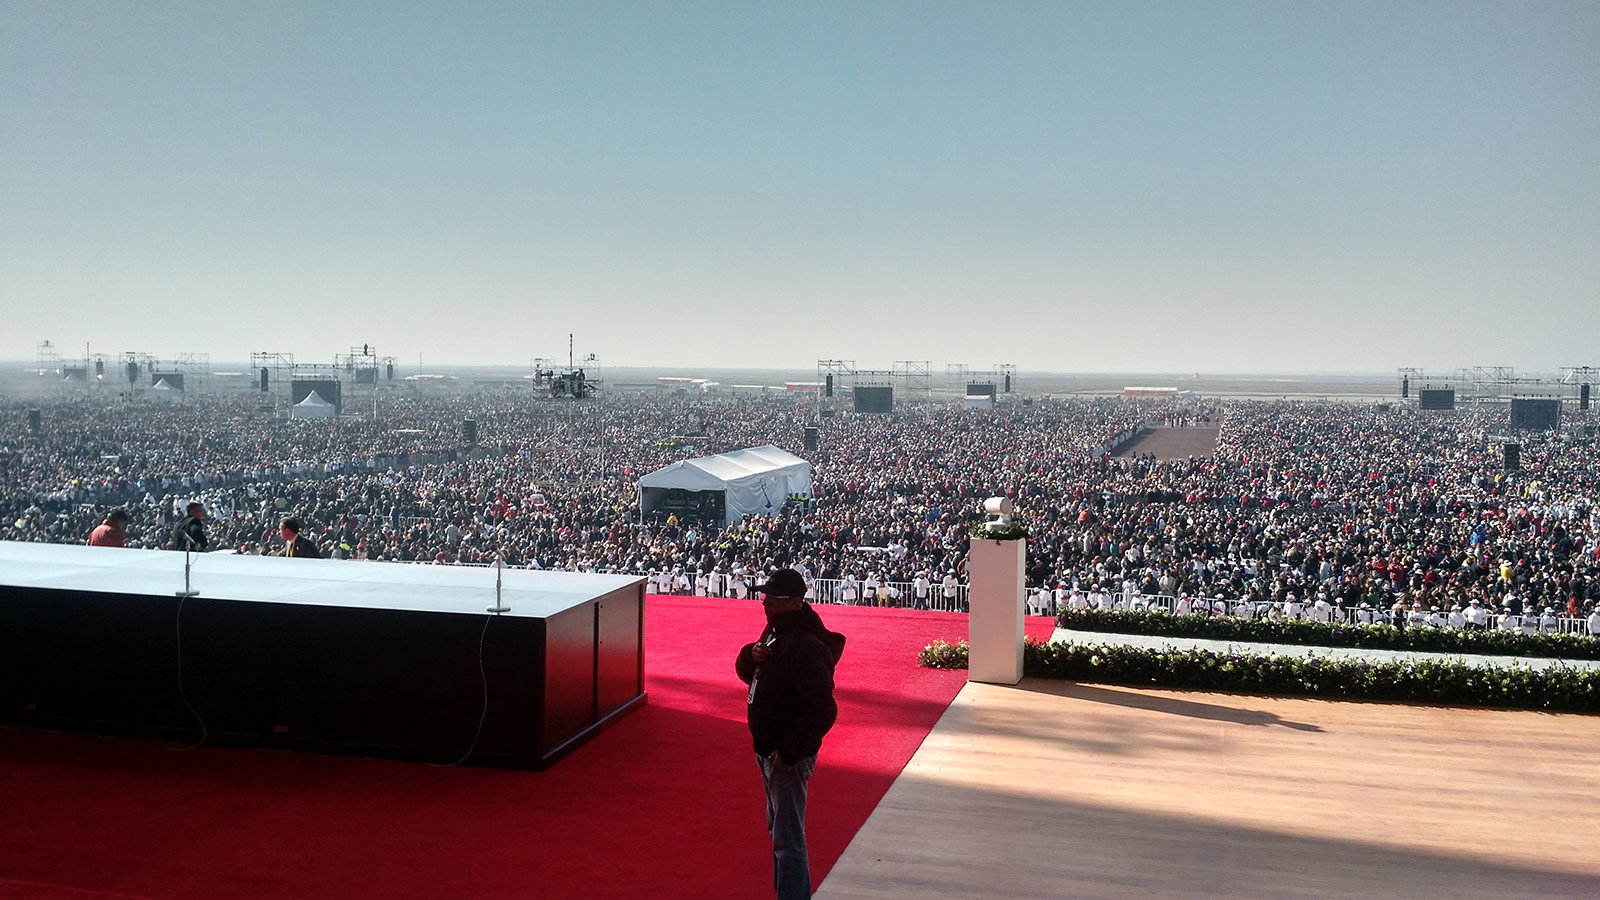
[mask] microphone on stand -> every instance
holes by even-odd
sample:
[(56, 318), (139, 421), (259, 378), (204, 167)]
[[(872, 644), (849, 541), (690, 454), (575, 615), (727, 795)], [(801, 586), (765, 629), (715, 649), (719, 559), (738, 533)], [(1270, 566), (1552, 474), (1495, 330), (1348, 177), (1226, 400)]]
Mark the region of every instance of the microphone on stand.
[(504, 603), (502, 594), (503, 576), (503, 559), (497, 554), (495, 565), (496, 565), (496, 604), (486, 610), (497, 614), (509, 611), (510, 607)]
[(186, 529), (180, 528), (177, 533), (182, 537), (185, 543), (184, 577), (185, 583), (183, 590), (175, 592), (175, 596), (182, 598), (197, 596), (199, 592), (191, 587), (191, 554), (197, 544)]

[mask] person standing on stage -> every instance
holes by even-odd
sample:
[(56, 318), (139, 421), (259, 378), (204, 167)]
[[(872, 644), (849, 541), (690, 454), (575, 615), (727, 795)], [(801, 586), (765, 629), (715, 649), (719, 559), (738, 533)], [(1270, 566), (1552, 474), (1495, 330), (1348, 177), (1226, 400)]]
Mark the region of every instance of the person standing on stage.
[(301, 558), (320, 558), (321, 554), (314, 542), (300, 535), (301, 524), (295, 516), (281, 518), (280, 522), (279, 535), (285, 541), (282, 556)]
[(197, 552), (206, 552), (208, 541), (204, 525), (205, 511), (203, 504), (198, 501), (187, 504), (185, 517), (174, 526), (172, 533), (171, 549), (181, 551), (192, 549)]
[(837, 706), (833, 696), (834, 671), (845, 644), (845, 636), (827, 629), (812, 606), (804, 601), (806, 587), (803, 577), (792, 568), (776, 569), (756, 590), (761, 596), (767, 624), (758, 640), (741, 648), (736, 660), (736, 673), (747, 685), (747, 718), (767, 800), (767, 819), (773, 850), (774, 886), (779, 900), (810, 897), (811, 883), (804, 827), (808, 780), (814, 771), (822, 739), (837, 719)]
[(102, 523), (91, 532), (88, 542), (89, 546), (97, 546), (123, 548), (128, 546), (129, 540), (125, 532), (125, 527), (131, 516), (123, 509), (115, 508), (107, 513)]

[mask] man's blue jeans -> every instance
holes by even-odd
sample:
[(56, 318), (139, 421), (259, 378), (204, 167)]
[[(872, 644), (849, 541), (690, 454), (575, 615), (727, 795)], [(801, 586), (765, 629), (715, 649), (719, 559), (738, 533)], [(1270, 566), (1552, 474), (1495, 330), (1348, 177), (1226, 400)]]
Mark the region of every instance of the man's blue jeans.
[(812, 892), (804, 825), (808, 782), (816, 765), (816, 755), (799, 760), (790, 772), (778, 771), (770, 759), (757, 755), (767, 800), (767, 821), (773, 847), (774, 884), (778, 900), (802, 900), (810, 897)]

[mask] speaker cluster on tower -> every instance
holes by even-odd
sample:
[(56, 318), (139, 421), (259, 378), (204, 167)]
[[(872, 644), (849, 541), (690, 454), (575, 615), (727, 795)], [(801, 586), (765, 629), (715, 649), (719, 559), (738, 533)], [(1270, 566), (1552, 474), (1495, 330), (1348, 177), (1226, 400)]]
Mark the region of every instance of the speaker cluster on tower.
[(477, 424), (475, 419), (464, 419), (462, 423), (462, 436), (463, 442), (469, 445), (475, 446), (477, 442)]
[(42, 422), (41, 411), (38, 409), (29, 409), (27, 415), (28, 426), (30, 434), (39, 434), (42, 428)]
[(1580, 399), (1579, 406), (1581, 410), (1586, 410), (1590, 409), (1591, 397), (1591, 387), (1589, 383), (1585, 383), (1580, 386)]

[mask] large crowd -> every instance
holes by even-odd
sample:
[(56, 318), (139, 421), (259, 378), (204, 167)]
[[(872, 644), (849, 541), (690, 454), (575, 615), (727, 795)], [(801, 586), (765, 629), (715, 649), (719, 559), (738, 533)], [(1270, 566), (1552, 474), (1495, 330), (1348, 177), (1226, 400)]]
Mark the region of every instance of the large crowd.
[[(894, 585), (964, 583), (969, 532), (985, 496), (1010, 496), (1030, 530), (1027, 581), (1042, 597), (1159, 595), (1263, 615), (1300, 615), (1322, 607), (1448, 616), (1478, 607), (1500, 614), (1586, 616), (1600, 600), (1600, 469), (1594, 444), (1563, 433), (1524, 434), (1520, 471), (1506, 472), (1500, 453), (1505, 408), (1438, 414), (1371, 404), (1106, 398), (1035, 399), (985, 411), (930, 401), (886, 416), (840, 412), (820, 419), (820, 449), (804, 451), (804, 428), (818, 419), (815, 401), (765, 397), (618, 396), (582, 401), (537, 400), (512, 391), (438, 393), (385, 391), (361, 414), (320, 421), (291, 420), (255, 395), (200, 395), (170, 406), (84, 397), (0, 401), (0, 539), (82, 543), (111, 507), (127, 509), (132, 546), (163, 548), (191, 501), (204, 504), (210, 548), (245, 553), (277, 552), (279, 518), (294, 515), (325, 556), (445, 564), (481, 563), (649, 575), (660, 590), (738, 594), (772, 567), (794, 565), (816, 580), (856, 585), (854, 599), (912, 604)], [(733, 524), (640, 515), (636, 479), (678, 459), (771, 443), (814, 462), (813, 496)], [(1215, 455), (1167, 461), (1107, 453), (1143, 424), (1181, 422), (1220, 426)], [(40, 408), (44, 426), (36, 436), (24, 427), (27, 408)], [(477, 445), (463, 446), (461, 423), (476, 420)]]

